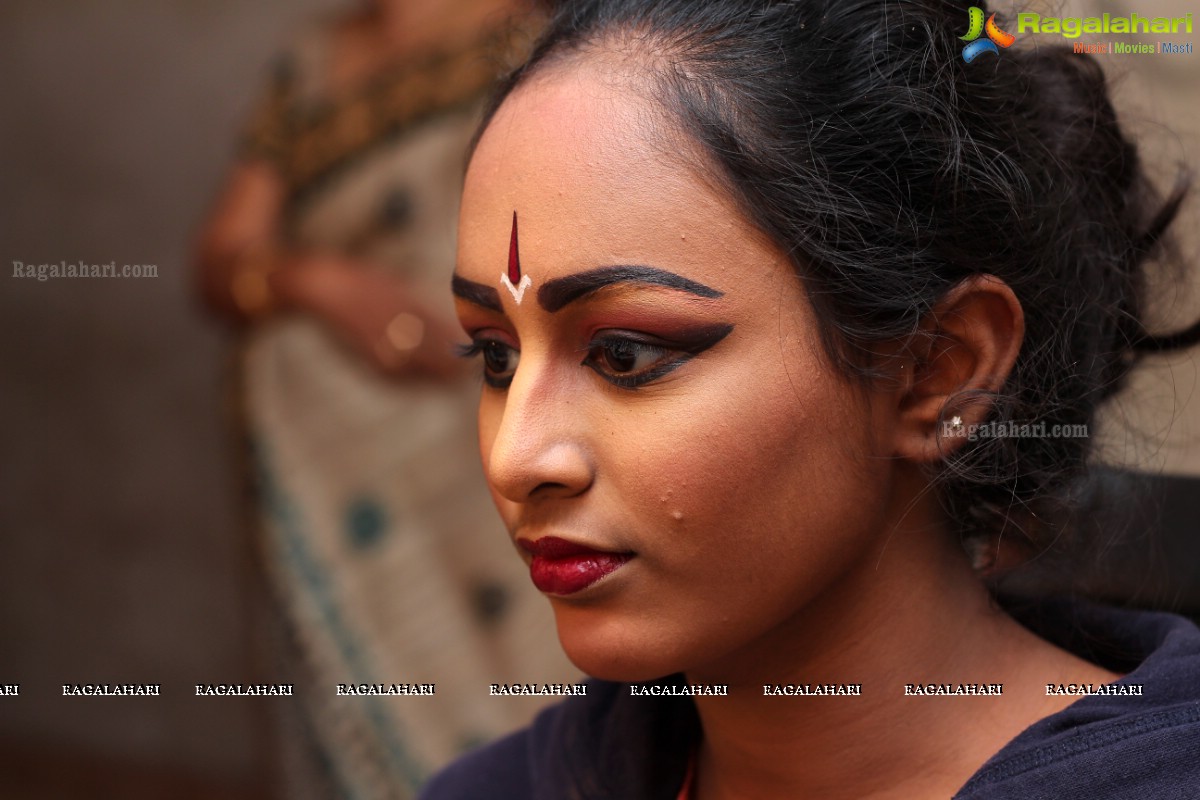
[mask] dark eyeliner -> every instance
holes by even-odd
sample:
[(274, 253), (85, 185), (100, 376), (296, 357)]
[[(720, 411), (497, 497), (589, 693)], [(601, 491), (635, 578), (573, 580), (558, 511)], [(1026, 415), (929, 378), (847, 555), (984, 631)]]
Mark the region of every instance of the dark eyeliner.
[(486, 370), (484, 370), (483, 378), (484, 382), (490, 387), (503, 390), (508, 389), (512, 382), (514, 376), (508, 376), (507, 378), (497, 379), (488, 374)]
[[(691, 328), (675, 334), (671, 340), (629, 334), (621, 335), (608, 334), (595, 337), (586, 347), (589, 357), (582, 362), (608, 382), (621, 388), (635, 389), (664, 376), (721, 341), (734, 329), (734, 325), (722, 323)], [(640, 373), (628, 374), (614, 374), (604, 371), (590, 356), (591, 351), (610, 343), (620, 343), (662, 350), (666, 353), (679, 353), (679, 357), (659, 363)]]

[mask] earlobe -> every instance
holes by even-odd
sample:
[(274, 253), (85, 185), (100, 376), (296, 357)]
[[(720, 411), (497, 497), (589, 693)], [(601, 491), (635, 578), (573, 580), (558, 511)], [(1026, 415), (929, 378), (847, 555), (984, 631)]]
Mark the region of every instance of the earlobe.
[(896, 455), (916, 462), (935, 462), (965, 444), (973, 427), (986, 422), (993, 406), (993, 399), (1007, 381), (1019, 353), (1024, 333), (1023, 309), (1010, 287), (995, 276), (975, 275), (955, 285), (923, 319), (920, 330), (907, 343), (900, 389), (897, 395)]

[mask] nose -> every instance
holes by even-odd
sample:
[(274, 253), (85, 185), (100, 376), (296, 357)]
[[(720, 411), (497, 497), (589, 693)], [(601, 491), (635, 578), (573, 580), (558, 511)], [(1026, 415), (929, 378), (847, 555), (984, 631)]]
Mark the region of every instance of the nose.
[(587, 491), (594, 479), (594, 463), (588, 447), (586, 415), (577, 392), (571, 392), (570, 380), (547, 370), (539, 370), (530, 358), (524, 356), (506, 393), (500, 419), (486, 459), (488, 481), (499, 495), (514, 503), (528, 503), (541, 499), (574, 497)]

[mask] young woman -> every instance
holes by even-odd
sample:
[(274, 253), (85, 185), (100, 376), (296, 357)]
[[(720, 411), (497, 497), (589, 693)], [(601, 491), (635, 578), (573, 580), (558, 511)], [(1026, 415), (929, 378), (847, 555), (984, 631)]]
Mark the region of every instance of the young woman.
[(938, 2), (590, 0), (563, 4), (533, 57), (505, 84), (477, 143), (466, 178), (454, 288), (460, 321), (484, 367), (479, 432), (488, 483), (515, 547), (553, 608), (565, 653), (596, 681), (522, 732), (464, 759), (426, 787), (426, 798), (693, 798), (700, 800), (801, 798), (1161, 797), (1200, 783), (1200, 631), (1181, 617), (1048, 602), (1015, 615), (997, 602), (981, 577), (1071, 532), (1070, 498), (1085, 476), (1089, 425), (1142, 351), (1193, 342), (1197, 327), (1169, 338), (1150, 335), (1142, 314), (1144, 265), (1182, 200), (1157, 201), (1114, 117), (1097, 64), (1087, 57), (1017, 48), (967, 65), (960, 54), (966, 7)]

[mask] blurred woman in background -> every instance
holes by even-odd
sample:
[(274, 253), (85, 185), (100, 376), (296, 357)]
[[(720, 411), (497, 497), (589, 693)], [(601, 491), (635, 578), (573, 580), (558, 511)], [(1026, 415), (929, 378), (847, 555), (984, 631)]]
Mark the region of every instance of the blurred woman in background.
[(336, 684), (429, 684), (484, 687), (505, 678), (560, 680), (571, 674), (554, 641), (549, 615), (528, 594), (509, 589), (524, 578), (499, 529), (478, 467), (473, 412), (477, 394), (450, 351), (452, 311), (444, 290), (451, 272), (464, 151), (478, 118), (483, 90), (521, 54), (533, 24), (514, 0), (456, 0), (437, 4), (381, 0), (308, 28), (284, 53), (202, 235), (196, 257), (205, 302), (239, 327), (242, 422), (248, 439), (261, 557), (278, 611), (281, 676), (298, 684), (298, 715), (287, 741), (315, 745), (285, 757), (286, 796), (406, 797), (436, 767), (469, 745), (526, 721), (534, 708), (519, 700), (482, 703), (469, 692), (439, 692), (431, 697), (336, 696)]

